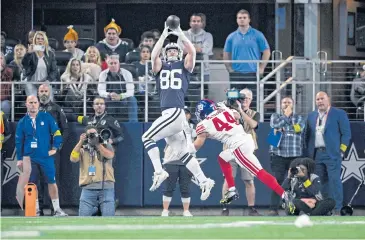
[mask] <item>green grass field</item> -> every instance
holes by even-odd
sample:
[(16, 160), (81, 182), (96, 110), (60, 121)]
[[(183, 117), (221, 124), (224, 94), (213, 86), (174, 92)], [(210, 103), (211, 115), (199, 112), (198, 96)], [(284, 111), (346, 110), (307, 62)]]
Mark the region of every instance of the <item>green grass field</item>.
[[(365, 217), (311, 217), (314, 224), (312, 227), (298, 228), (294, 225), (295, 217), (218, 217), (195, 217), (191, 218), (175, 217), (162, 218), (160, 217), (128, 217), (94, 218), (68, 217), (63, 218), (45, 217), (40, 218), (8, 217), (1, 218), (1, 229), (2, 239), (109, 239), (216, 239), (325, 239), (365, 239)], [(20, 235), (14, 237), (14, 233), (26, 235), (24, 237)]]

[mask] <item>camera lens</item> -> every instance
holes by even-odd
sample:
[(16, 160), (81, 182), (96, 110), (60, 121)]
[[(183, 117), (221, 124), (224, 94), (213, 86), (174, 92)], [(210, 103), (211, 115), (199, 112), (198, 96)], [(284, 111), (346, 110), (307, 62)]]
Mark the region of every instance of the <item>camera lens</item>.
[(32, 188), (28, 188), (28, 190), (27, 188), (28, 192), (32, 192)]

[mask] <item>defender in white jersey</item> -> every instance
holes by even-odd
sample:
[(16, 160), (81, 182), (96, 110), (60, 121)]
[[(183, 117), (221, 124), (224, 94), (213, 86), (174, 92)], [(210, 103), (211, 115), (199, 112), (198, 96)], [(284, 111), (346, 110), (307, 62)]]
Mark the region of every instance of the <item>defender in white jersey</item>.
[(253, 153), (255, 148), (254, 142), (251, 135), (246, 133), (241, 124), (236, 123), (240, 116), (236, 111), (223, 106), (217, 107), (213, 101), (206, 99), (199, 102), (196, 108), (196, 115), (199, 121), (196, 129), (197, 137), (194, 143), (195, 150), (201, 148), (207, 138), (215, 139), (223, 143), (227, 146), (227, 150), (222, 151), (218, 157), (219, 164), (226, 179), (229, 189), (225, 196), (221, 201), (222, 204), (227, 204), (238, 197), (235, 187), (234, 179), (232, 175), (232, 169), (229, 163), (233, 158), (239, 166), (245, 168), (270, 188), (287, 201), (289, 200), (284, 190), (272, 175), (265, 171), (256, 157)]
[[(183, 131), (185, 123), (187, 124), (183, 108), (185, 105), (184, 98), (189, 85), (190, 73), (194, 70), (196, 53), (194, 46), (185, 36), (180, 27), (169, 32), (165, 22), (165, 28), (159, 39), (155, 45), (151, 55), (152, 63), (152, 71), (157, 75), (156, 80), (157, 88), (159, 92), (162, 115), (152, 123), (152, 126), (143, 134), (142, 139), (145, 148), (152, 162), (154, 169), (153, 183), (149, 191), (155, 191), (169, 175), (162, 167), (160, 156), (160, 152), (155, 142), (164, 139), (171, 148), (173, 156), (182, 161), (198, 181), (202, 190), (201, 200), (206, 200), (210, 194), (211, 189), (214, 185), (214, 180), (205, 177), (196, 158), (189, 153), (186, 142), (186, 137)], [(173, 34), (179, 37), (183, 43), (187, 52), (185, 59), (182, 58), (182, 49), (175, 43), (168, 44), (163, 50), (163, 59), (159, 58), (164, 41), (169, 34)]]

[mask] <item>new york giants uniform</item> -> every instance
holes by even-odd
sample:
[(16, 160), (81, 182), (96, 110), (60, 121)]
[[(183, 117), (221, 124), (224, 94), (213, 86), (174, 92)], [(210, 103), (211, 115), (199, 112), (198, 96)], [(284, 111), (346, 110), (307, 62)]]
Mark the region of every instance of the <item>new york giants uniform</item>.
[(207, 116), (203, 121), (199, 122), (196, 128), (197, 135), (204, 133), (207, 133), (209, 138), (217, 140), (221, 142), (227, 146), (227, 149), (221, 152), (219, 156), (227, 162), (235, 160), (240, 167), (244, 167), (252, 174), (256, 176), (257, 174), (262, 168), (261, 164), (253, 153), (255, 149), (255, 145), (252, 136), (244, 131), (242, 125), (237, 122), (234, 116), (234, 111), (228, 108), (220, 107)]
[[(147, 151), (156, 146), (155, 142), (164, 138), (169, 146), (173, 149), (174, 153), (173, 155), (185, 162), (190, 157), (187, 150), (186, 143), (186, 137), (183, 132), (184, 127), (187, 123), (184, 111), (185, 102), (184, 101), (185, 95), (188, 89), (190, 78), (190, 73), (184, 66), (184, 61), (172, 61), (168, 62), (162, 62), (162, 67), (156, 80), (157, 87), (160, 97), (160, 104), (162, 112), (162, 116), (155, 120), (150, 128), (142, 135), (142, 140)], [(185, 141), (185, 145), (181, 143)]]

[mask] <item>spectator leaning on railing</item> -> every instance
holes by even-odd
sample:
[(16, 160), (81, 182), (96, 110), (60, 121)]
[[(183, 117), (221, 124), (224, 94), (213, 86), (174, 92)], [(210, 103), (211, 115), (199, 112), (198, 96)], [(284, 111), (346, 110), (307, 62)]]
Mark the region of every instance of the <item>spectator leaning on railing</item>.
[[(134, 95), (134, 88), (133, 77), (131, 73), (127, 70), (120, 67), (119, 59), (119, 55), (114, 54), (107, 57), (107, 61), (108, 65), (108, 69), (101, 72), (99, 79), (98, 90), (99, 95), (104, 98), (108, 99), (107, 104), (110, 110), (109, 114), (116, 116), (118, 113), (121, 114), (126, 113), (125, 108), (127, 108), (129, 122), (138, 122), (137, 111), (137, 101)], [(119, 82), (117, 83), (108, 83), (110, 82)]]

